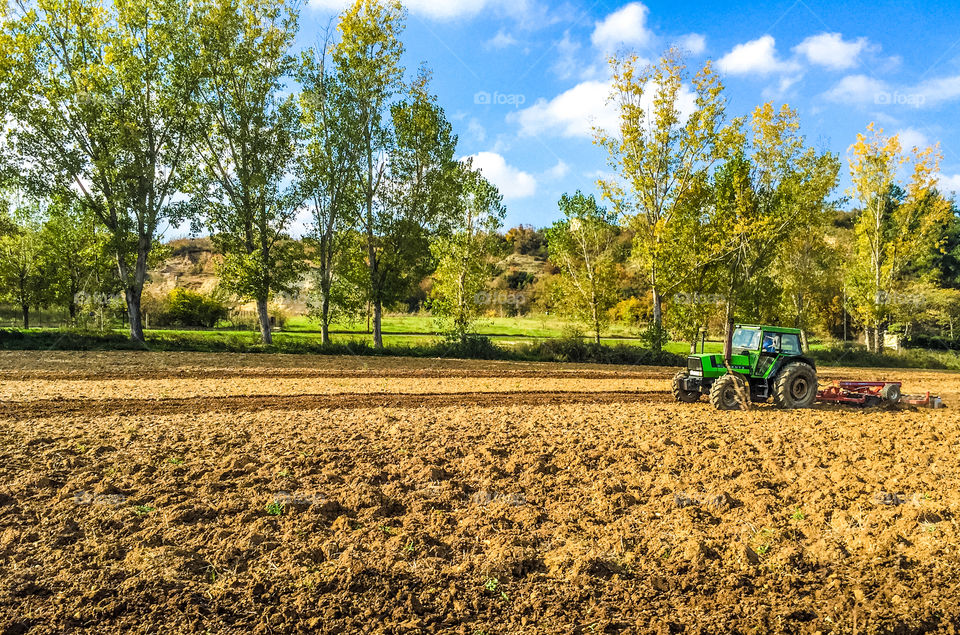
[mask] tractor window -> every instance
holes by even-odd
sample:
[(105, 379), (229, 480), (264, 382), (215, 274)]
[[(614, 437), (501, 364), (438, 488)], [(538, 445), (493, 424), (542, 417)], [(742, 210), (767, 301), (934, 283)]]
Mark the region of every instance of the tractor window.
[(787, 354), (798, 354), (802, 353), (800, 340), (798, 335), (794, 334), (783, 334), (781, 337), (781, 352)]
[(732, 341), (732, 347), (736, 349), (757, 350), (759, 347), (761, 334), (759, 330), (737, 329), (734, 333)]
[(773, 333), (765, 333), (763, 337), (762, 352), (767, 353), (777, 353), (780, 349), (780, 335)]

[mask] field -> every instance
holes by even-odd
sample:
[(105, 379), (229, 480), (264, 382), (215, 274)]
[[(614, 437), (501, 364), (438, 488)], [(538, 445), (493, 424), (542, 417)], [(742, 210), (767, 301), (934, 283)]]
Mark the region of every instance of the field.
[[(121, 632), (519, 633), (736, 632), (955, 632), (960, 623), (960, 494), (960, 414), (956, 411), (819, 409), (792, 413), (761, 406), (749, 412), (717, 413), (704, 404), (675, 405), (667, 392), (671, 369), (442, 360), (165, 353), (0, 353), (0, 633)], [(901, 378), (906, 392), (930, 388), (960, 406), (960, 375), (925, 371), (828, 369), (824, 376)]]

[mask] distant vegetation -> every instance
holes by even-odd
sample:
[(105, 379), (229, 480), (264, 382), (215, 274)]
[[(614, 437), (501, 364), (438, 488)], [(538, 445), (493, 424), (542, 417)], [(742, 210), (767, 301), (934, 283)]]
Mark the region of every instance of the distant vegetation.
[[(129, 12), (117, 3), (41, 4), (28, 14), (8, 16), (0, 28), (0, 89), (10, 124), (0, 146), (3, 208), (0, 215), (0, 317), (27, 328), (45, 316), (47, 325), (104, 332), (126, 327), (133, 341), (149, 345), (152, 328), (257, 329), (265, 349), (290, 321), (310, 316), (322, 346), (334, 348), (338, 329), (362, 332), (376, 350), (387, 350), (391, 314), (429, 316), (430, 325), (417, 328), (449, 344), (423, 344), (429, 350), (485, 351), (490, 319), (541, 315), (558, 325), (549, 336), (568, 343), (543, 357), (616, 358), (620, 352), (573, 352), (570, 342), (590, 338), (595, 348), (612, 335), (630, 335), (658, 360), (660, 351), (684, 352), (707, 335), (719, 341), (735, 321), (800, 326), (818, 342), (861, 340), (873, 355), (885, 355), (885, 335), (897, 335), (906, 346), (960, 350), (960, 219), (956, 205), (940, 192), (938, 148), (906, 148), (871, 124), (852, 142), (847, 159), (852, 189), (838, 193), (842, 157), (811, 146), (799, 133), (799, 115), (786, 104), (763, 103), (749, 112), (729, 113), (725, 87), (709, 62), (691, 74), (673, 49), (651, 64), (627, 52), (611, 60), (612, 95), (620, 113), (615, 129), (596, 132), (610, 176), (562, 196), (553, 226), (502, 228), (506, 210), (497, 188), (461, 156), (454, 127), (431, 89), (429, 69), (403, 69), (405, 11), (397, 1), (358, 0), (342, 14), (335, 30), (313, 49), (296, 50), (300, 5), (273, 0), (202, 1), (192, 13), (178, 0), (152, 0)], [(187, 223), (210, 238), (160, 243), (162, 228)], [(296, 217), (308, 217), (305, 236), (293, 236), (290, 228)], [(151, 47), (128, 46), (144, 36), (144, 24), (151, 24)], [(688, 94), (697, 97), (691, 113), (680, 108)], [(302, 335), (295, 346), (315, 346)]]

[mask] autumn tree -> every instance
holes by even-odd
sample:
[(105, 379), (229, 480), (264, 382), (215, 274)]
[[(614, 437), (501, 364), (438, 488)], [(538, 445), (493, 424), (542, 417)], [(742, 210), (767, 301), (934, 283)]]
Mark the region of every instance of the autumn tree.
[(125, 0), (105, 4), (95, 0), (49, 0), (38, 4), (14, 0), (0, 32), (0, 98), (14, 124), (9, 131), (9, 143), (29, 183), (38, 190), (73, 188), (110, 234), (110, 243), (126, 300), (131, 339), (144, 341), (140, 304), (151, 252), (164, 225), (180, 223), (193, 210), (178, 198), (197, 125), (196, 93), (200, 73), (196, 58), (196, 6), (176, 0)]
[(202, 37), (204, 78), (200, 93), (203, 123), (199, 148), (205, 175), (201, 189), (207, 201), (207, 223), (224, 258), (218, 270), (223, 288), (243, 298), (255, 301), (262, 340), (267, 344), (273, 343), (268, 304), (272, 293), (293, 292), (303, 270), (300, 245), (286, 233), (302, 202), (286, 181), (296, 155), (299, 120), (295, 97), (285, 94), (285, 83), (293, 74), (295, 59), (288, 53), (297, 31), (298, 11), (281, 0), (213, 0), (204, 6)]
[(501, 242), (497, 234), (505, 214), (501, 195), (468, 160), (458, 167), (455, 185), (458, 194), (455, 201), (457, 214), (448, 233), (437, 238), (432, 245), (432, 251), (437, 263), (431, 295), (431, 308), (443, 331), (462, 342), (469, 336), (476, 320), (485, 307), (482, 301), (483, 292), (492, 276), (494, 260)]
[(609, 163), (616, 175), (615, 179), (602, 179), (598, 183), (604, 198), (612, 203), (614, 210), (635, 233), (633, 256), (647, 274), (653, 297), (653, 343), (656, 350), (660, 349), (663, 326), (662, 300), (684, 279), (684, 273), (669, 266), (671, 254), (677, 247), (667, 237), (677, 224), (684, 222), (679, 213), (692, 190), (722, 154), (726, 135), (724, 125), (726, 104), (720, 79), (709, 62), (690, 79), (678, 49), (670, 49), (655, 65), (649, 66), (635, 54), (611, 59), (613, 85), (610, 101), (618, 111), (618, 131), (595, 130), (596, 142), (607, 150)]
[(303, 132), (297, 166), (297, 186), (311, 213), (311, 220), (306, 238), (311, 248), (310, 259), (313, 265), (313, 280), (318, 303), (314, 312), (320, 320), (322, 343), (330, 343), (329, 328), (334, 309), (350, 309), (357, 294), (351, 292), (350, 276), (357, 236), (356, 229), (360, 215), (362, 175), (356, 168), (364, 161), (356, 133), (361, 128), (357, 103), (330, 62), (326, 44), (321, 50), (304, 53), (299, 72), (303, 92), (300, 98)]
[(373, 337), (375, 346), (382, 347), (382, 315), (387, 276), (381, 259), (384, 249), (382, 235), (387, 228), (381, 220), (386, 205), (383, 199), (389, 167), (388, 157), (393, 153), (395, 142), (391, 124), (391, 106), (403, 88), (402, 45), (399, 36), (404, 26), (405, 14), (399, 0), (357, 0), (342, 16), (338, 26), (339, 40), (332, 50), (332, 60), (345, 89), (356, 102), (359, 125), (357, 129), (357, 146), (361, 156), (357, 169), (361, 185), (361, 210), (358, 222), (364, 235), (373, 313)]
[[(869, 348), (877, 353), (883, 350), (882, 332), (889, 317), (889, 302), (911, 261), (926, 254), (943, 239), (938, 229), (944, 226), (952, 213), (951, 204), (937, 192), (941, 156), (937, 148), (914, 148), (908, 155), (903, 152), (898, 136), (887, 137), (871, 123), (865, 133), (860, 133), (850, 150), (850, 173), (853, 184), (852, 194), (860, 205), (855, 227), (856, 239), (852, 277), (857, 315), (866, 327)], [(905, 187), (900, 186), (899, 173), (906, 168), (911, 175)]]
[(739, 308), (748, 304), (755, 315), (764, 309), (759, 305), (767, 302), (772, 310), (781, 295), (771, 274), (773, 265), (798, 232), (808, 231), (812, 223), (829, 209), (828, 197), (836, 186), (840, 160), (834, 155), (804, 147), (804, 139), (800, 134), (797, 113), (785, 105), (778, 110), (768, 103), (755, 109), (750, 120), (750, 133), (741, 135), (737, 152), (717, 169), (713, 179), (713, 201), (708, 209), (713, 218), (719, 240), (717, 247), (722, 259), (722, 292), (725, 308), (725, 355), (729, 356), (734, 323)]
[(561, 306), (569, 315), (588, 325), (593, 334), (595, 342), (599, 344), (603, 328), (609, 323), (609, 310), (617, 303), (619, 278), (615, 238), (617, 231), (614, 217), (598, 204), (592, 195), (587, 196), (578, 191), (573, 195), (564, 194), (558, 203), (564, 219), (554, 223), (547, 233), (549, 258), (560, 270), (559, 281), (562, 298)]

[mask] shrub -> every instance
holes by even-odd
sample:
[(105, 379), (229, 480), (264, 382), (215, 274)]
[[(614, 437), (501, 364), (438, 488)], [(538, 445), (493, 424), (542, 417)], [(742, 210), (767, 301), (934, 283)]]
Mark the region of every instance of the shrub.
[(167, 296), (164, 314), (168, 323), (188, 327), (204, 327), (211, 328), (228, 316), (228, 308), (224, 303), (212, 296), (181, 288), (176, 288)]

